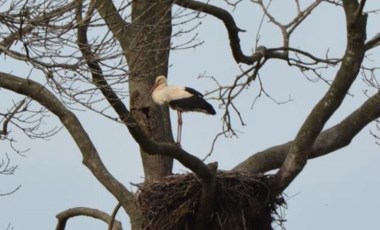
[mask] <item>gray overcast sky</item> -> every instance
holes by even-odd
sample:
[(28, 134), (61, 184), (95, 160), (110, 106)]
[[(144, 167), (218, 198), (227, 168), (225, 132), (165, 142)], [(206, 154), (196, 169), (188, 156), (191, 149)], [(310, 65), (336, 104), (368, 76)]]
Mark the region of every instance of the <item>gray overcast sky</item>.
[[(6, 229), (9, 223), (16, 230), (33, 229), (54, 229), (56, 222), (55, 215), (68, 208), (82, 206), (97, 208), (110, 213), (116, 204), (116, 200), (104, 189), (81, 163), (81, 155), (66, 130), (62, 130), (48, 141), (23, 139), (19, 141), (20, 146), (31, 147), (25, 158), (14, 154), (4, 142), (0, 142), (1, 154), (8, 152), (13, 164), (17, 164), (18, 168), (14, 176), (0, 176), (0, 193), (4, 193), (21, 184), (20, 190), (10, 196), (0, 196), (0, 229)], [(287, 229), (306, 229), (310, 230), (331, 229), (375, 229), (378, 225), (377, 220), (380, 203), (380, 186), (378, 182), (380, 155), (380, 148), (369, 134), (369, 129), (376, 130), (373, 124), (362, 131), (354, 140), (350, 146), (324, 157), (309, 161), (305, 169), (287, 190), (288, 200), (288, 209), (284, 211)], [(294, 69), (277, 61), (271, 61), (260, 73), (264, 87), (270, 95), (279, 101), (285, 101), (290, 97), (293, 101), (279, 106), (267, 97), (261, 97), (251, 110), (251, 105), (260, 88), (254, 83), (239, 100), (238, 105), (248, 126), (241, 127), (236, 119), (236, 127), (242, 132), (238, 138), (223, 138), (218, 141), (215, 149), (208, 161), (218, 161), (220, 169), (229, 169), (256, 152), (293, 139), (296, 133), (309, 112), (328, 87), (323, 81), (311, 82)], [(219, 21), (209, 16), (204, 19), (199, 29), (200, 40), (204, 40), (205, 44), (195, 49), (172, 51), (171, 56), (171, 67), (169, 71), (169, 83), (190, 86), (202, 92), (212, 89), (215, 85), (208, 79), (196, 79), (199, 74), (213, 76), (223, 83), (231, 83), (239, 71), (232, 57), (225, 29)], [(137, 183), (142, 181), (143, 172), (137, 146), (123, 125), (114, 123), (91, 112), (76, 112), (99, 151), (108, 169), (129, 188), (135, 189), (130, 183)], [(292, 47), (305, 49), (322, 57), (328, 49), (331, 56), (342, 57), (345, 45), (345, 28), (343, 11), (338, 7), (322, 4), (294, 34), (291, 41)], [(218, 109), (216, 117), (206, 116), (202, 114), (184, 114), (183, 148), (197, 156), (203, 158), (209, 150), (214, 136), (220, 131), (222, 110)], [(261, 14), (254, 6), (246, 1), (234, 13), (238, 26), (248, 31), (241, 36), (244, 53), (249, 54), (253, 48)], [(332, 126), (360, 105), (367, 97), (362, 93), (366, 86), (359, 77), (342, 106), (326, 127)], [(265, 20), (261, 31), (259, 45), (270, 47), (281, 47), (280, 31)], [(106, 229), (106, 225), (99, 221), (83, 218), (70, 219), (67, 230), (88, 229)], [(291, 1), (283, 1), (283, 5), (273, 5), (272, 11), (285, 21), (289, 19), (288, 9), (294, 9), (288, 5)], [(369, 18), (368, 39), (378, 32), (379, 15), (371, 14)], [(126, 215), (121, 210), (116, 218), (122, 220), (124, 229), (130, 229)], [(23, 74), (29, 70), (7, 65), (10, 72)], [(372, 61), (379, 63), (379, 48), (372, 50)], [(176, 162), (174, 172), (181, 173), (187, 170)], [(325, 77), (330, 79), (334, 76), (335, 70), (323, 72)], [(1, 90), (1, 107), (5, 97), (11, 96)], [(172, 113), (172, 127), (176, 128), (176, 114)], [(53, 116), (48, 125), (59, 122)], [(368, 1), (368, 8), (375, 6), (374, 1)], [(219, 107), (215, 101), (211, 101), (215, 108)], [(3, 56), (0, 61), (4, 62)]]

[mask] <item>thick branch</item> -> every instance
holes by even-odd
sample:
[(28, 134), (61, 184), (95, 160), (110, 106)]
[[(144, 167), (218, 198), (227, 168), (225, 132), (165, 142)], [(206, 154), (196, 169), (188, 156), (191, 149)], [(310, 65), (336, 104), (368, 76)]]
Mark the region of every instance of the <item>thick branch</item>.
[(244, 32), (244, 30), (240, 29), (236, 24), (231, 14), (227, 11), (221, 8), (205, 3), (192, 0), (175, 0), (176, 4), (182, 7), (209, 14), (221, 20), (224, 24), (227, 30), (230, 42), (230, 44), (233, 56), (236, 62), (240, 63), (251, 64), (259, 60), (263, 57), (262, 53), (256, 53), (251, 56), (247, 56), (243, 54), (240, 43), (239, 32)]
[(193, 171), (201, 178), (208, 180), (207, 178), (211, 175), (207, 167), (202, 161), (173, 144), (161, 143), (156, 144), (148, 138), (138, 125), (136, 121), (131, 117), (129, 111), (124, 104), (118, 97), (117, 95), (108, 84), (102, 73), (102, 71), (99, 65), (96, 61), (91, 60), (91, 55), (92, 53), (88, 45), (85, 30), (78, 28), (78, 43), (89, 67), (93, 77), (94, 81), (120, 118), (128, 128), (131, 133), (140, 146), (149, 153), (154, 153), (173, 157), (179, 161), (185, 166)]
[(345, 54), (340, 68), (330, 88), (324, 96), (313, 109), (302, 126), (290, 148), (286, 158), (280, 169), (277, 173), (274, 179), (274, 195), (281, 192), (290, 184), (303, 168), (307, 161), (309, 153), (316, 139), (326, 123), (332, 115), (340, 106), (348, 91), (358, 74), (364, 55), (364, 42), (366, 38), (366, 16), (361, 16), (355, 21), (356, 11), (358, 7), (357, 1), (343, 1), (346, 16), (348, 40)]
[[(78, 0), (78, 6), (76, 12), (76, 19), (78, 24), (77, 31), (77, 43), (80, 50), (82, 54), (91, 73), (93, 82), (100, 90), (107, 100), (111, 106), (117, 110), (120, 117), (127, 116), (128, 111), (125, 106), (123, 102), (119, 99), (117, 95), (109, 85), (103, 75), (102, 70), (98, 62), (94, 60), (95, 55), (91, 50), (89, 43), (88, 45), (87, 32), (88, 24), (90, 21), (93, 8), (91, 6), (84, 21), (81, 15), (82, 13), (82, 5)], [(131, 206), (127, 207), (125, 203), (122, 204), (124, 208), (130, 216), (131, 222), (137, 221), (130, 214), (135, 210), (128, 210)], [(112, 228), (113, 223), (110, 223), (110, 228)], [(136, 207), (132, 206), (133, 209), (136, 209)], [(140, 216), (136, 217), (140, 219)], [(133, 200), (130, 201), (134, 202)]]
[(96, 55), (91, 51), (91, 47), (88, 43), (87, 34), (87, 24), (90, 18), (86, 18), (86, 21), (82, 21), (81, 12), (83, 11), (79, 5), (76, 13), (76, 17), (78, 24), (77, 31), (77, 43), (80, 50), (82, 54), (91, 73), (93, 83), (99, 88), (103, 95), (119, 116), (120, 119), (123, 120), (129, 116), (129, 112), (127, 108), (120, 98), (117, 95), (108, 83), (103, 75), (103, 72), (98, 62), (94, 58)]
[(136, 210), (134, 202), (134, 194), (130, 192), (110, 174), (102, 162), (96, 149), (88, 135), (75, 115), (62, 104), (56, 97), (56, 96), (49, 91), (40, 84), (31, 80), (24, 79), (5, 73), (0, 72), (0, 87), (4, 88), (23, 95), (28, 96), (42, 105), (58, 117), (69, 132), (79, 148), (83, 157), (83, 164), (85, 164), (99, 181), (124, 205), (129, 215), (133, 215)]
[[(349, 145), (352, 140), (366, 125), (380, 117), (380, 91), (370, 98), (359, 108), (338, 124), (320, 133), (312, 147), (311, 151), (308, 154), (308, 158), (310, 159), (322, 156), (331, 153), (348, 145)], [(254, 173), (263, 173), (280, 167), (285, 159), (293, 142), (292, 141), (264, 150), (253, 155), (235, 167), (233, 170)]]
[[(85, 216), (90, 217), (101, 220), (108, 224), (110, 223), (112, 219), (110, 215), (102, 211), (95, 209), (83, 207), (75, 207), (77, 208), (72, 208), (64, 211), (56, 215), (58, 222), (56, 228), (56, 230), (64, 230), (66, 226), (67, 221), (71, 218), (79, 216)], [(112, 230), (122, 230), (122, 226), (120, 222), (116, 220), (114, 220), (114, 222)]]
[[(200, 202), (199, 215), (202, 219), (196, 222), (200, 226), (204, 225), (210, 215), (204, 214), (207, 213), (211, 214), (212, 206), (211, 200), (213, 199), (215, 187), (215, 176), (200, 159), (188, 153), (179, 147), (173, 144), (161, 143), (156, 143), (150, 140), (143, 131), (138, 124), (132, 117), (126, 107), (109, 85), (107, 83), (104, 77), (101, 73), (101, 68), (97, 63), (88, 59), (88, 52), (92, 52), (85, 46), (81, 48), (83, 53), (85, 56), (92, 73), (94, 80), (101, 91), (120, 118), (127, 127), (134, 138), (144, 150), (149, 154), (169, 156), (177, 160), (185, 166), (195, 172), (202, 182), (202, 195), (201, 200), (205, 202)], [(197, 228), (201, 230), (201, 226)]]
[(377, 33), (374, 37), (367, 42), (366, 41), (365, 48), (366, 51), (376, 47), (380, 45), (380, 33)]
[(359, 6), (357, 8), (355, 15), (355, 22), (360, 16), (361, 15), (362, 15), (365, 4), (366, 4), (366, 0), (360, 0)]
[[(173, 144), (163, 143), (155, 143), (149, 138), (138, 124), (138, 122), (131, 116), (129, 111), (109, 85), (102, 74), (102, 71), (99, 65), (96, 61), (91, 60), (92, 54), (91, 50), (88, 44), (85, 27), (80, 27), (78, 30), (78, 44), (87, 63), (90, 68), (94, 81), (105, 97), (123, 122), (128, 128), (133, 137), (139, 144), (142, 149), (147, 153), (153, 155), (162, 155), (171, 157), (177, 160), (186, 167), (192, 170), (202, 181), (202, 195), (200, 204), (197, 217), (197, 228), (200, 229), (204, 227), (211, 213), (212, 207), (212, 203), (215, 187), (215, 176), (201, 160), (185, 151), (179, 147)], [(117, 23), (117, 20), (121, 20), (115, 8), (110, 6), (106, 9), (104, 4), (100, 4), (101, 1), (97, 2), (98, 11), (99, 11), (105, 21), (112, 20), (112, 23), (107, 21), (107, 24), (111, 23), (110, 28), (116, 38), (120, 39), (120, 34), (115, 34), (120, 28), (121, 22), (118, 22), (118, 26), (111, 26)], [(111, 12), (111, 18), (106, 14)], [(77, 14), (79, 21), (81, 17)], [(125, 37), (121, 38), (125, 40)]]

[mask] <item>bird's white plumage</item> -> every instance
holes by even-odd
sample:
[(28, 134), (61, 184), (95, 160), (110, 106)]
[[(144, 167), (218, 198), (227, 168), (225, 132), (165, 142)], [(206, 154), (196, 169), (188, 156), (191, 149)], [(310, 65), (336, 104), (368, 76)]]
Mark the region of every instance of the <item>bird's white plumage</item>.
[(162, 87), (158, 86), (152, 94), (152, 97), (154, 101), (158, 104), (164, 104), (174, 100), (188, 98), (192, 96), (194, 96), (185, 90), (184, 87), (174, 86), (170, 86)]
[(155, 103), (160, 104), (165, 104), (170, 102), (171, 101), (179, 99), (189, 98), (189, 97), (193, 96), (192, 94), (186, 91), (184, 87), (178, 86), (169, 86), (168, 87), (166, 78), (163, 76), (159, 76), (156, 80), (154, 90), (152, 93), (152, 98)]

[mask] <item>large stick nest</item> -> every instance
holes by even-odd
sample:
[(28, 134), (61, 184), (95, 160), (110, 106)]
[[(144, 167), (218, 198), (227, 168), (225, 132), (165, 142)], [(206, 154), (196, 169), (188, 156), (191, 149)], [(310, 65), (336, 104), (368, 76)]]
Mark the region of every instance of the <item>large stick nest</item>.
[[(274, 222), (281, 224), (283, 220), (276, 210), (280, 206), (285, 206), (285, 202), (282, 196), (270, 201), (269, 199), (268, 176), (256, 175), (232, 172), (218, 172), (216, 178), (217, 178), (215, 199), (213, 211), (210, 223), (210, 229), (258, 229), (263, 230), (272, 229), (271, 224)], [(138, 195), (138, 203), (144, 217), (144, 229), (158, 230), (163, 229), (167, 230), (188, 229), (192, 229), (201, 193), (201, 184), (199, 179), (193, 174), (182, 174), (178, 175), (169, 176), (158, 182), (145, 183), (138, 186), (139, 190)]]

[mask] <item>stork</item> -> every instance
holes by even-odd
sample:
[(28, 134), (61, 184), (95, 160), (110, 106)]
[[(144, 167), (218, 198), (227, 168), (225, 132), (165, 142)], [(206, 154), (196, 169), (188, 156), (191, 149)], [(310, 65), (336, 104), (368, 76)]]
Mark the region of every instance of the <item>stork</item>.
[(202, 94), (194, 89), (188, 87), (176, 86), (168, 86), (166, 77), (161, 75), (156, 78), (155, 83), (151, 91), (153, 101), (160, 105), (168, 104), (172, 109), (177, 111), (178, 118), (177, 137), (177, 144), (181, 145), (180, 144), (181, 140), (182, 124), (183, 124), (182, 117), (182, 112), (201, 112), (206, 114), (215, 115), (216, 113), (213, 107), (204, 99)]

